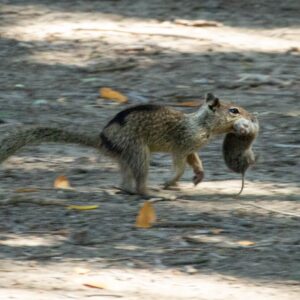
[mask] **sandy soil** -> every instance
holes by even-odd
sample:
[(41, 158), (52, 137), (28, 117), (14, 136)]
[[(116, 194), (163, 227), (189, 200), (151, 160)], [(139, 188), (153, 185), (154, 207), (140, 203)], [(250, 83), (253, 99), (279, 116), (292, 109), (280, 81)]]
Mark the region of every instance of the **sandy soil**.
[[(299, 197), (300, 113), (298, 101), (300, 88), (299, 69), (300, 48), (299, 1), (289, 1), (275, 4), (271, 1), (190, 1), (65, 1), (3, 0), (1, 4), (0, 33), (0, 123), (2, 138), (18, 126), (38, 124), (60, 126), (88, 132), (98, 132), (111, 116), (128, 105), (143, 103), (156, 103), (172, 105), (187, 101), (201, 101), (206, 92), (213, 91), (222, 98), (233, 101), (258, 114), (262, 130), (255, 144), (255, 151), (260, 154), (258, 164), (248, 172), (245, 191), (239, 200), (232, 197), (240, 188), (240, 177), (226, 169), (221, 154), (221, 137), (200, 151), (206, 171), (205, 181), (195, 188), (191, 184), (192, 172), (188, 169), (181, 181), (180, 190), (164, 192), (177, 200), (153, 203), (160, 224), (146, 230), (134, 228), (136, 216), (145, 198), (119, 194), (117, 188), (119, 177), (116, 165), (94, 150), (72, 145), (48, 144), (26, 147), (2, 164), (0, 191), (0, 299), (11, 299), (203, 299), (298, 299), (300, 291), (300, 242), (299, 231), (300, 209)], [(151, 163), (150, 184), (157, 187), (169, 176), (171, 160), (167, 154), (155, 154)], [(129, 97), (129, 103), (125, 105), (99, 98), (100, 87), (111, 87)], [(67, 175), (74, 189), (64, 191), (52, 189), (54, 179), (61, 174)], [(88, 211), (72, 211), (59, 204), (98, 204), (99, 208)], [(38, 187), (34, 193), (19, 193), (18, 188)], [(200, 27), (192, 26), (199, 20), (211, 21)], [(186, 113), (197, 108), (181, 107)], [(47, 200), (55, 205), (40, 205)]]

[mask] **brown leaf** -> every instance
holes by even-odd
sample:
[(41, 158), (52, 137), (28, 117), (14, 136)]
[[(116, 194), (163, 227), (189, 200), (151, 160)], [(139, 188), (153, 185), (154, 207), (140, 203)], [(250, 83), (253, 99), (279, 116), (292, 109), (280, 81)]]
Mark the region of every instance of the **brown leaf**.
[(256, 244), (255, 242), (246, 240), (242, 240), (237, 242), (240, 246), (252, 246)]
[(136, 219), (136, 227), (141, 228), (150, 228), (156, 220), (156, 214), (154, 208), (150, 202), (148, 201), (146, 201), (140, 210), (138, 215)]
[(80, 210), (84, 211), (85, 210), (93, 210), (98, 208), (100, 206), (98, 205), (70, 205), (66, 207), (69, 209)]
[(184, 102), (179, 102), (173, 105), (173, 106), (186, 107), (198, 107), (203, 103), (199, 101), (186, 101)]
[(90, 283), (84, 283), (83, 285), (87, 287), (102, 289), (106, 289), (107, 287), (105, 284), (96, 282), (92, 282)]
[(58, 189), (70, 189), (71, 187), (69, 181), (67, 177), (63, 175), (61, 175), (57, 177), (54, 182), (54, 187)]
[(115, 101), (121, 103), (126, 103), (128, 102), (128, 98), (124, 95), (121, 93), (117, 91), (107, 87), (102, 87), (104, 88), (100, 88), (99, 93), (101, 97), (107, 99)]

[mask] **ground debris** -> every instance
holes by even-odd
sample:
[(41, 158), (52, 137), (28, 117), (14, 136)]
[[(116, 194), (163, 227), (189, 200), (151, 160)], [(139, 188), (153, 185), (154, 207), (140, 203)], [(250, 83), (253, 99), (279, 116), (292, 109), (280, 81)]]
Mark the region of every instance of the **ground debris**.
[[(290, 300), (299, 299), (299, 154), (299, 35), (299, 1), (288, 0), (279, 5), (274, 1), (231, 1), (229, 6), (223, 1), (165, 1), (162, 6), (161, 1), (73, 1), (71, 6), (59, 0), (41, 4), (36, 1), (5, 1), (1, 3), (0, 36), (0, 63), (2, 72), (0, 78), (0, 139), (16, 128), (36, 124), (59, 126), (97, 134), (120, 109), (119, 103), (99, 98), (100, 87), (109, 87), (122, 92), (129, 100), (123, 106), (149, 103), (175, 106), (177, 110), (189, 113), (196, 112), (207, 92), (216, 92), (220, 98), (237, 104), (257, 113), (262, 129), (255, 146), (260, 155), (258, 163), (249, 173), (243, 197), (233, 200), (231, 196), (240, 184), (240, 179), (227, 170), (221, 157), (220, 138), (202, 148), (201, 153), (205, 169), (205, 180), (195, 188), (191, 186), (192, 171), (187, 168), (176, 190), (154, 192), (150, 199), (136, 195), (118, 194), (112, 186), (118, 185), (119, 175), (117, 165), (93, 149), (55, 143), (28, 146), (1, 164), (0, 229), (1, 299), (13, 298), (17, 300), (54, 300), (100, 298), (107, 299), (122, 298), (130, 300), (149, 299), (168, 300), (197, 299)], [(149, 173), (149, 186), (160, 186), (169, 176), (172, 163), (169, 154), (155, 154)], [(140, 206), (147, 200), (154, 205), (157, 219), (151, 228), (145, 230), (134, 227)], [(57, 174), (65, 174), (74, 190), (48, 188)], [(101, 208), (83, 212), (64, 208), (70, 205), (96, 205)], [(109, 289), (93, 289), (82, 286), (84, 282), (105, 283)], [(76, 274), (73, 270), (80, 267), (91, 271), (85, 274)]]

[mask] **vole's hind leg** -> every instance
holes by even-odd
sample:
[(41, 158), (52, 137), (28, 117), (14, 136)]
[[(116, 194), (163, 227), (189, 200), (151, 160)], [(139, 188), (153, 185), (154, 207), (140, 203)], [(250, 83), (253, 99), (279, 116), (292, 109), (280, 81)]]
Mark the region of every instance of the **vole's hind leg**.
[(164, 187), (165, 189), (169, 187), (175, 186), (177, 185), (177, 181), (180, 179), (184, 172), (186, 164), (186, 157), (181, 155), (175, 154), (173, 156), (173, 167), (175, 171), (175, 176), (174, 176), (169, 180), (165, 182)]

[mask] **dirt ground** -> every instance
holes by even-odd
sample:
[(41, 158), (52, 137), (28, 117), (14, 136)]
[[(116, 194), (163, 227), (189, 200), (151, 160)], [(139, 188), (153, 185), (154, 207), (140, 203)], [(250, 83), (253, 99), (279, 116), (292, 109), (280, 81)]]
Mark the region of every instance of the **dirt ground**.
[[(300, 206), (299, 198), (300, 114), (299, 100), (300, 84), (300, 2), (292, 0), (282, 1), (224, 1), (218, 0), (196, 1), (128, 1), (82, 1), (2, 0), (0, 6), (0, 104), (0, 130), (2, 138), (17, 127), (36, 124), (53, 125), (89, 132), (99, 132), (112, 115), (127, 106), (142, 103), (157, 103), (177, 106), (181, 102), (202, 100), (205, 93), (212, 91), (220, 97), (234, 102), (258, 114), (261, 130), (253, 150), (260, 155), (258, 164), (247, 173), (246, 187), (239, 200), (232, 197), (240, 188), (240, 177), (226, 169), (221, 153), (222, 137), (200, 150), (206, 172), (205, 181), (195, 188), (191, 185), (192, 172), (188, 169), (180, 183), (180, 190), (164, 192), (177, 200), (154, 202), (159, 224), (150, 229), (136, 229), (135, 223), (136, 216), (145, 198), (120, 194), (115, 187), (119, 181), (117, 166), (94, 150), (75, 145), (47, 144), (26, 147), (3, 163), (0, 170), (0, 299), (7, 299), (197, 299), (201, 300), (230, 299), (300, 299), (300, 238), (299, 234)], [(150, 186), (158, 186), (170, 175), (171, 159), (167, 154), (154, 154), (151, 164)], [(100, 98), (100, 87), (112, 87), (128, 97), (128, 104), (121, 104)], [(68, 177), (74, 190), (57, 190), (52, 188), (54, 179), (62, 174)], [(97, 209), (82, 212), (68, 209), (59, 204), (100, 205)], [(36, 187), (35, 193), (21, 193), (18, 189)], [(190, 112), (197, 108), (181, 107), (183, 111)], [(46, 201), (52, 205), (40, 205)]]

